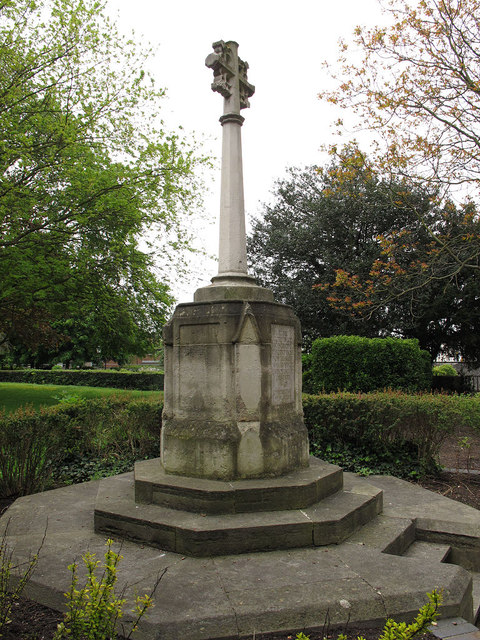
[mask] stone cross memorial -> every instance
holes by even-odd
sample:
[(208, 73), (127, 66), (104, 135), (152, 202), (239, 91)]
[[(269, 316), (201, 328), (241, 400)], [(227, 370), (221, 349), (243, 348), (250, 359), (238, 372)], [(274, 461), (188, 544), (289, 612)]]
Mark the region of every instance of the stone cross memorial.
[(241, 144), (242, 110), (255, 90), (247, 79), (248, 65), (239, 58), (237, 42), (216, 42), (205, 64), (214, 71), (212, 89), (223, 96), (223, 144), (220, 220), (219, 272), (209, 285), (196, 290), (193, 303), (179, 304), (164, 331), (165, 359), (164, 405), (159, 459), (136, 461), (134, 474), (101, 480), (95, 504), (95, 531), (115, 535), (185, 555), (204, 557), (339, 543), (381, 511), (381, 491), (374, 488), (344, 488), (341, 468), (309, 456), (307, 432), (303, 420), (301, 389), (301, 335), (299, 322), (290, 307), (274, 302), (272, 292), (259, 286), (247, 271)]
[(248, 65), (239, 58), (237, 53), (238, 45), (234, 42), (225, 43), (220, 41), (213, 44), (214, 52), (206, 58), (206, 65), (214, 70), (214, 81), (211, 88), (224, 96), (224, 113), (220, 119), (223, 130), (222, 174), (221, 191), (219, 260), (219, 274), (215, 280), (227, 277), (243, 278), (247, 276), (246, 253), (241, 134), (241, 129), (244, 119), (240, 114), (241, 109), (249, 107), (248, 99), (254, 94), (254, 87), (247, 80)]
[[(163, 578), (162, 587), (154, 594), (155, 606), (148, 619), (139, 621), (142, 638), (240, 638), (262, 633), (279, 634), (319, 629), (327, 613), (338, 627), (351, 620), (373, 625), (387, 615), (403, 619), (424, 604), (424, 593), (436, 584), (445, 589), (446, 599), (442, 611), (472, 619), (472, 576), (463, 568), (443, 561), (455, 551), (459, 564), (468, 555), (469, 568), (480, 548), (477, 515), (445, 505), (431, 494), (395, 478), (374, 478), (375, 485), (353, 474), (346, 474), (337, 466), (308, 455), (308, 440), (302, 413), (300, 325), (291, 308), (274, 302), (272, 293), (258, 286), (247, 272), (243, 196), (240, 109), (247, 107), (255, 88), (247, 80), (248, 65), (237, 57), (237, 43), (218, 41), (205, 63), (214, 73), (213, 89), (224, 97), (220, 251), (219, 271), (210, 284), (196, 291), (193, 303), (179, 304), (165, 330), (165, 393), (160, 458), (136, 461), (134, 472), (21, 498), (9, 508), (7, 529), (21, 563), (33, 535), (42, 540), (43, 570), (35, 573), (32, 591), (43, 590), (43, 604), (59, 603), (69, 583), (64, 561), (73, 546), (101, 551), (105, 535), (129, 539), (123, 548), (129, 592)], [(388, 501), (388, 511), (379, 519), (383, 502), (383, 485)], [(47, 537), (42, 517), (53, 511)], [(448, 531), (448, 539), (440, 550), (437, 539)], [(89, 531), (93, 501), (95, 533)], [(428, 552), (426, 540), (437, 541)], [(209, 558), (200, 563), (187, 556)], [(329, 553), (316, 550), (327, 545)]]
[(249, 106), (248, 100), (254, 93), (254, 88), (247, 79), (248, 64), (238, 57), (238, 43), (220, 41), (213, 44), (214, 51), (205, 60), (214, 75), (212, 89), (224, 96), (223, 114), (220, 119), (223, 132), (220, 218), (219, 271), (210, 285), (196, 291), (193, 303), (179, 305), (165, 331), (165, 399), (161, 446), (161, 458), (165, 473), (225, 480), (278, 476), (308, 465), (308, 440), (303, 421), (301, 398), (301, 335), (299, 323), (291, 308), (274, 302), (272, 292), (258, 286), (247, 270), (241, 138), (241, 128), (244, 120), (239, 111)]

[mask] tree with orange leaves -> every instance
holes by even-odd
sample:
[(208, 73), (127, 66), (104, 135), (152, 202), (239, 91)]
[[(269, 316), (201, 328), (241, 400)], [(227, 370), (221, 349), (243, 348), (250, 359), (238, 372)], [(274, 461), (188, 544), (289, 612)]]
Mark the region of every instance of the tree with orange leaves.
[[(340, 72), (331, 74), (340, 82), (337, 90), (321, 92), (320, 97), (358, 116), (361, 129), (368, 128), (376, 133), (377, 164), (383, 171), (403, 177), (408, 181), (417, 180), (449, 189), (453, 186), (470, 185), (472, 194), (480, 195), (480, 0), (420, 0), (415, 8), (404, 1), (391, 0), (387, 11), (394, 22), (388, 26), (366, 29), (359, 27), (355, 30), (353, 62), (349, 62), (349, 45), (341, 43)], [(358, 50), (364, 55), (358, 61)]]
[[(274, 291), (276, 299), (293, 306), (301, 322), (306, 348), (315, 338), (344, 334), (355, 334), (369, 337), (392, 336), (418, 339), (422, 347), (435, 356), (443, 343), (456, 348), (460, 341), (463, 349), (476, 349), (480, 342), (480, 306), (475, 304), (473, 294), (476, 290), (472, 276), (467, 281), (471, 303), (478, 312), (475, 317), (469, 305), (468, 324), (457, 304), (457, 289), (452, 286), (445, 287), (443, 282), (435, 281), (416, 292), (414, 309), (408, 296), (381, 305), (377, 291), (385, 297), (390, 291), (382, 282), (376, 282), (371, 271), (384, 260), (388, 238), (396, 238), (398, 246), (395, 267), (396, 274), (412, 261), (423, 261), (431, 242), (429, 233), (419, 222), (416, 212), (420, 211), (429, 224), (439, 230), (445, 227), (444, 211), (431, 205), (428, 192), (418, 189), (407, 194), (401, 183), (396, 190), (393, 182), (380, 180), (362, 151), (351, 145), (339, 151), (339, 157), (325, 167), (311, 167), (303, 170), (290, 168), (288, 176), (275, 184), (272, 203), (264, 207), (263, 216), (254, 221), (249, 243), (249, 255), (253, 272), (260, 283)], [(397, 204), (401, 197), (404, 207)], [(373, 308), (373, 297), (378, 304)]]
[[(375, 309), (402, 298), (410, 300), (413, 312), (423, 289), (436, 282), (457, 289), (457, 305), (465, 304), (465, 281), (480, 277), (480, 223), (477, 204), (480, 193), (480, 0), (419, 0), (415, 6), (403, 0), (392, 0), (385, 11), (390, 20), (387, 26), (368, 29), (357, 27), (352, 45), (341, 42), (340, 71), (331, 73), (337, 81), (337, 89), (321, 92), (320, 97), (346, 110), (350, 122), (337, 121), (340, 133), (352, 124), (372, 133), (372, 160), (375, 168), (384, 180), (404, 184), (406, 195), (417, 185), (432, 192), (432, 204), (443, 211), (444, 224), (434, 225), (419, 211), (415, 212), (430, 239), (419, 255), (415, 241), (407, 230), (398, 230), (381, 237), (382, 255), (372, 263), (368, 279), (339, 269), (330, 302), (334, 306), (369, 315)], [(406, 204), (397, 188), (394, 200), (401, 210)], [(336, 154), (337, 148), (332, 144), (329, 152)]]

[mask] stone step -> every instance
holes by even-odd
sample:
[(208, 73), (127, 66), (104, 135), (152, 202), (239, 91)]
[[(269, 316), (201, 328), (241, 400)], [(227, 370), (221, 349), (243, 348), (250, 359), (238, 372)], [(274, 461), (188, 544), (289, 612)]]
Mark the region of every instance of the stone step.
[(393, 518), (382, 515), (378, 515), (376, 518), (355, 532), (348, 540), (349, 543), (359, 544), (380, 550), (381, 552), (393, 555), (403, 555), (405, 552), (415, 540), (415, 524), (413, 520), (405, 518)]
[(406, 557), (415, 558), (423, 560), (427, 560), (433, 563), (441, 562), (445, 562), (451, 550), (450, 545), (418, 541), (414, 541), (403, 555)]
[(459, 617), (455, 617), (453, 618), (439, 618), (435, 624), (430, 626), (428, 629), (431, 634), (442, 640), (452, 639), (461, 640), (478, 640), (479, 632), (478, 628), (470, 622), (463, 618)]
[[(415, 541), (408, 549), (404, 555), (405, 557), (416, 558), (423, 560), (427, 560), (431, 564), (438, 562), (447, 562), (460, 565), (467, 569), (472, 577), (472, 591), (473, 613), (472, 619), (476, 625), (480, 618), (480, 572), (472, 571), (471, 567), (463, 565), (468, 564), (462, 561), (469, 556), (469, 549), (465, 550), (454, 548), (447, 544), (443, 544), (419, 541)], [(449, 635), (457, 635), (453, 633)]]
[(192, 556), (213, 556), (251, 552), (337, 544), (349, 537), (353, 532), (376, 516), (382, 510), (382, 492), (361, 479), (351, 480), (346, 488), (305, 509), (212, 515), (184, 511), (153, 504), (135, 504), (134, 499), (134, 478), (132, 473), (101, 480), (97, 496), (94, 517), (96, 531), (140, 542), (166, 550)]
[(337, 466), (310, 456), (308, 467), (277, 477), (229, 481), (225, 481), (181, 476), (165, 473), (159, 458), (135, 463), (135, 499), (136, 503), (153, 504), (174, 509), (209, 514), (226, 514), (297, 509), (306, 508), (341, 490), (343, 486), (343, 471)]
[(472, 586), (473, 608), (473, 618), (478, 627), (480, 620), (480, 572), (471, 572), (472, 578)]

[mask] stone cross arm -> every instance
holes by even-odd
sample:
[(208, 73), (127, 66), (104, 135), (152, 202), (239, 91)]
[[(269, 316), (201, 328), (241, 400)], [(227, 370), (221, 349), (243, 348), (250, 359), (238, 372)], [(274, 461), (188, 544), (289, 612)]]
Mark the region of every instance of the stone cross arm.
[(214, 80), (212, 84), (212, 90), (221, 94), (224, 98), (224, 114), (231, 113), (239, 114), (241, 109), (249, 107), (249, 99), (254, 93), (255, 87), (248, 82), (247, 76), (248, 64), (238, 57), (238, 44), (233, 41), (225, 42), (221, 40), (212, 44), (214, 52), (208, 55), (205, 61), (206, 66), (212, 69), (214, 73)]

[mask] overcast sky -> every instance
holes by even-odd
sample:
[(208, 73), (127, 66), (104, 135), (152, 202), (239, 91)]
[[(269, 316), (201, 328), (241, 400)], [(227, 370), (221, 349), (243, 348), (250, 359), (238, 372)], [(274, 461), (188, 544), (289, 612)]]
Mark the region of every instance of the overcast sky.
[[(332, 140), (331, 122), (340, 114), (318, 100), (317, 94), (329, 81), (322, 64), (325, 59), (333, 63), (337, 58), (339, 38), (349, 39), (356, 24), (369, 25), (382, 23), (382, 16), (378, 0), (254, 0), (211, 2), (195, 0), (108, 0), (111, 11), (115, 13), (121, 30), (127, 33), (133, 28), (138, 38), (144, 38), (159, 49), (151, 69), (159, 85), (166, 88), (168, 97), (161, 105), (161, 116), (170, 128), (181, 126), (206, 140), (205, 151), (221, 159), (221, 127), (218, 120), (222, 112), (222, 97), (209, 89), (214, 73), (203, 64), (213, 42), (220, 39), (238, 41), (240, 58), (250, 63), (248, 80), (257, 87), (249, 108), (242, 111), (245, 121), (242, 130), (244, 181), (247, 222), (261, 210), (260, 203), (268, 201), (275, 180), (283, 175), (286, 167), (322, 163), (325, 159), (319, 152), (320, 146)], [(180, 301), (191, 301), (196, 286), (207, 284), (217, 270), (215, 264), (206, 260), (198, 265), (199, 280), (175, 291)], [(219, 211), (219, 167), (208, 178), (210, 191), (205, 200), (209, 218), (216, 221)], [(201, 242), (212, 252), (217, 253), (217, 227), (213, 225), (202, 232)]]

